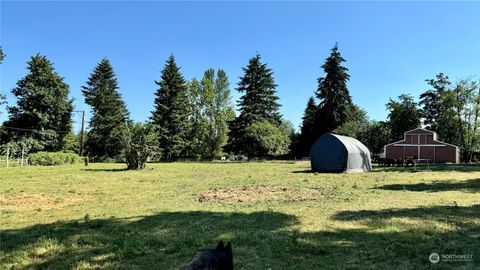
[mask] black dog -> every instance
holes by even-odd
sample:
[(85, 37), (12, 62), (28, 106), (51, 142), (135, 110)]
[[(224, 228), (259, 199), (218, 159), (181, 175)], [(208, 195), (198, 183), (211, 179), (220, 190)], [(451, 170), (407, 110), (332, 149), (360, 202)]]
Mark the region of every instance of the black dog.
[(180, 269), (185, 270), (233, 270), (233, 258), (232, 247), (229, 241), (225, 247), (223, 241), (220, 241), (215, 249), (207, 250), (202, 252), (198, 254), (187, 264)]

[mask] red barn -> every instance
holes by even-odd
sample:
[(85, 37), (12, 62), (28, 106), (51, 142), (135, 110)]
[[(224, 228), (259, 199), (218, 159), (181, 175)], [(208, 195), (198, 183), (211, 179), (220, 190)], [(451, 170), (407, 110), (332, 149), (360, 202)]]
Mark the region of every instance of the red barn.
[(427, 160), (431, 163), (444, 163), (448, 162), (453, 163), (460, 163), (460, 147), (437, 140), (437, 135), (435, 132), (420, 128), (419, 128), (404, 132), (404, 139), (399, 141), (388, 144), (384, 146), (385, 157), (394, 159), (401, 158), (405, 159), (409, 157), (416, 159)]

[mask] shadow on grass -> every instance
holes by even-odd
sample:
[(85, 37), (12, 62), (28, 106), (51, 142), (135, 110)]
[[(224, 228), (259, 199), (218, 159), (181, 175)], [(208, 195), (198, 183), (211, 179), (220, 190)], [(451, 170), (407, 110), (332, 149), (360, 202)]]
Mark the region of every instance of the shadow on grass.
[[(416, 166), (416, 170), (421, 172), (422, 171), (434, 171), (432, 172), (441, 171), (446, 171), (467, 172), (471, 172), (480, 171), (480, 164), (431, 164), (427, 166), (427, 164), (420, 164)], [(414, 167), (399, 167), (395, 166), (387, 167), (383, 167), (376, 165), (374, 165), (372, 172), (416, 172)]]
[[(474, 254), (475, 263), (479, 262), (480, 247), (478, 243), (479, 224), (475, 223), (480, 207), (476, 205), (471, 207), (438, 207), (414, 209), (399, 209), (379, 211), (340, 212), (332, 217), (337, 221), (361, 223), (367, 225), (359, 229), (346, 229), (340, 226), (337, 230), (303, 232), (298, 230), (299, 222), (295, 216), (274, 212), (232, 213), (208, 212), (168, 212), (150, 216), (71, 221), (37, 225), (21, 229), (0, 231), (1, 246), (0, 259), (7, 268), (14, 264), (17, 268), (58, 269), (94, 268), (99, 269), (177, 269), (191, 258), (195, 252), (202, 249), (214, 247), (220, 239), (233, 242), (235, 269), (322, 269), (329, 268), (344, 269), (375, 268), (379, 269), (400, 268), (426, 268), (431, 267), (427, 257), (432, 251), (441, 254)], [(385, 229), (392, 217), (428, 220), (457, 225), (459, 229), (441, 230), (434, 226), (409, 226), (400, 222), (398, 230)], [(451, 265), (458, 267), (466, 262)]]
[[(360, 229), (356, 237), (364, 240), (360, 241), (368, 253), (376, 243), (385, 250), (378, 250), (377, 256), (390, 256), (390, 252), (405, 258), (405, 260), (396, 260), (395, 268), (414, 269), (425, 269), (429, 268), (440, 269), (457, 269), (461, 267), (467, 267), (461, 269), (477, 269), (480, 264), (480, 247), (478, 243), (480, 239), (480, 205), (465, 206), (440, 206), (413, 208), (389, 209), (380, 210), (342, 211), (332, 216), (334, 220), (365, 225), (372, 230), (368, 236)], [(467, 262), (446, 262), (442, 261), (437, 265), (433, 265), (428, 262), (428, 255), (433, 252), (441, 254), (473, 255), (472, 260)], [(386, 233), (377, 232), (381, 230), (390, 232)], [(421, 265), (426, 267), (419, 267)]]
[(300, 170), (292, 171), (292, 173), (315, 173), (314, 171), (310, 169), (305, 169), (307, 170)]
[(381, 186), (375, 189), (392, 190), (404, 190), (422, 192), (424, 191), (429, 192), (455, 191), (462, 191), (475, 193), (476, 192), (480, 192), (480, 179), (478, 178), (476, 179), (471, 179), (464, 181), (448, 181), (436, 182), (428, 184), (424, 183), (412, 184), (394, 184)]
[(127, 168), (85, 168), (81, 170), (85, 171), (100, 172), (113, 172), (128, 171)]

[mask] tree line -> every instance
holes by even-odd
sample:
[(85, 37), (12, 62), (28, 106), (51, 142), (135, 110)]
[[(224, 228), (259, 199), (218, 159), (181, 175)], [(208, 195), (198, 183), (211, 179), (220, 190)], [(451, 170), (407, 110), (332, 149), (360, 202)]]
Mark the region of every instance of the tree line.
[[(258, 54), (251, 58), (245, 67), (236, 88), (242, 95), (237, 102), (238, 116), (232, 103), (229, 79), (224, 70), (207, 69), (201, 79), (185, 80), (173, 55), (168, 58), (155, 85), (154, 108), (149, 119), (143, 123), (136, 123), (131, 120), (129, 112), (123, 100), (113, 67), (108, 59), (102, 59), (93, 70), (81, 90), (86, 102), (91, 108), (91, 117), (88, 122), (89, 129), (85, 134), (85, 154), (98, 160), (126, 161), (130, 169), (142, 169), (147, 159), (173, 161), (184, 158), (211, 159), (229, 154), (260, 158), (271, 157), (307, 157), (313, 143), (322, 135), (329, 132), (355, 137), (364, 143), (374, 153), (380, 153), (384, 145), (400, 138), (405, 131), (421, 126), (422, 121), (425, 128), (436, 131), (444, 141), (462, 146), (468, 160), (478, 150), (480, 142), (477, 131), (480, 108), (480, 94), (478, 84), (471, 77), (452, 84), (447, 76), (441, 73), (434, 79), (426, 80), (431, 88), (420, 95), (420, 102), (416, 103), (412, 96), (403, 93), (396, 99), (390, 99), (386, 106), (389, 113), (387, 121), (370, 121), (365, 111), (353, 102), (347, 86), (350, 77), (347, 68), (342, 65), (345, 61), (336, 43), (323, 65), (324, 76), (317, 79), (318, 88), (308, 100), (299, 133), (295, 132), (292, 124), (281, 115), (273, 72)], [(79, 151), (79, 134), (73, 134), (72, 127), (73, 100), (69, 96), (69, 87), (55, 70), (52, 63), (43, 55), (37, 54), (27, 62), (28, 74), (19, 80), (11, 92), (18, 98), (15, 106), (7, 106), (8, 118), (0, 128), (0, 150), (9, 148), (13, 153), (23, 148), (30, 152), (43, 151)], [(1, 62), (5, 56), (0, 48)], [(0, 102), (4, 102), (4, 97), (0, 95)]]
[[(91, 117), (88, 121), (88, 131), (85, 135), (85, 155), (98, 160), (126, 160), (130, 169), (144, 168), (147, 158), (172, 162), (181, 158), (210, 159), (230, 154), (260, 157), (287, 154), (294, 129), (289, 121), (283, 119), (279, 112), (278, 98), (272, 70), (260, 61), (262, 57), (258, 54), (252, 58), (244, 69), (245, 75), (241, 78), (237, 90), (244, 93), (238, 104), (240, 109), (237, 117), (232, 103), (229, 78), (224, 70), (207, 69), (201, 79), (185, 80), (172, 54), (166, 62), (156, 84), (154, 108), (148, 121), (144, 123), (134, 123), (123, 100), (114, 70), (108, 59), (102, 59), (93, 70), (81, 90), (87, 104), (91, 109)], [(73, 99), (69, 98), (69, 87), (55, 70), (53, 64), (46, 56), (38, 54), (30, 58), (27, 64), (28, 74), (19, 80), (11, 92), (18, 99), (14, 106), (7, 106), (8, 118), (0, 128), (1, 150), (9, 149), (12, 155), (24, 149), (29, 152), (46, 151), (79, 151), (78, 134), (74, 134), (72, 130)]]

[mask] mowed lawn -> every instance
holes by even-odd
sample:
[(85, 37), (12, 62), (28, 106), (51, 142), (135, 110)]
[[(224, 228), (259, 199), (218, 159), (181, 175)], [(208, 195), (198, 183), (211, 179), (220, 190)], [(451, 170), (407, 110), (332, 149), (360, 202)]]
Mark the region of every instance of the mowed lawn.
[[(310, 174), (308, 163), (271, 162), (253, 163), (189, 163), (149, 164), (145, 171), (125, 171), (123, 164), (92, 164), (88, 167), (80, 166), (0, 168), (0, 269), (178, 269), (192, 257), (196, 251), (214, 247), (220, 239), (233, 243), (235, 269), (478, 269), (480, 265), (480, 166), (436, 166), (429, 172), (416, 172), (403, 168), (375, 168), (374, 172), (354, 174)], [(429, 263), (428, 255), (433, 252), (440, 254), (473, 255), (473, 261)]]

